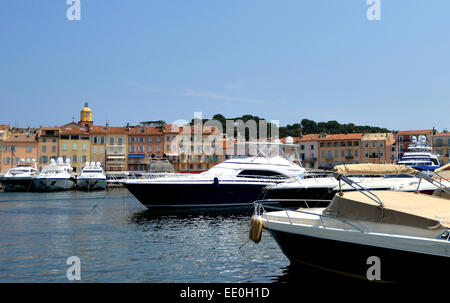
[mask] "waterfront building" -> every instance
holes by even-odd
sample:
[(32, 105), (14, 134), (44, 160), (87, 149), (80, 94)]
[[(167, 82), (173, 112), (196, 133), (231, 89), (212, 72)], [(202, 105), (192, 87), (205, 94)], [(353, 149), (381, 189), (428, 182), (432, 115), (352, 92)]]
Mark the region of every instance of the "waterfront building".
[(413, 136), (417, 138), (422, 135), (426, 137), (428, 143), (431, 147), (432, 142), (431, 141), (431, 136), (437, 132), (433, 129), (427, 129), (425, 130), (417, 130), (399, 131), (396, 135), (395, 142), (396, 140), (396, 149), (397, 147), (396, 154), (397, 152), (396, 159), (397, 161), (400, 160), (403, 155), (407, 150), (409, 145), (414, 143), (410, 140)]
[(342, 164), (355, 164), (360, 163), (360, 156), (362, 133), (351, 133), (349, 134), (334, 134), (330, 135), (324, 134), (320, 134), (318, 139), (319, 149), (319, 168), (330, 169), (335, 165)]
[(361, 163), (370, 163), (377, 164), (392, 163), (391, 155), (392, 157), (392, 146), (395, 141), (393, 133), (370, 133), (368, 134), (364, 134), (361, 140)]
[(315, 169), (319, 169), (319, 145), (318, 140), (321, 136), (318, 134), (308, 134), (298, 137), (294, 138), (294, 143), (299, 145), (300, 155), (302, 161), (302, 165), (306, 168)]
[(36, 161), (37, 161), (38, 169), (39, 170), (44, 166), (48, 165), (51, 159), (57, 159), (59, 155), (59, 127), (41, 127), (38, 132), (37, 141), (37, 153), (38, 155)]
[(34, 159), (36, 162), (38, 153), (37, 152), (37, 130), (25, 129), (12, 129), (7, 136), (3, 141), (2, 148), (1, 160), (2, 164), (2, 169), (1, 173), (6, 173), (10, 169), (16, 166), (23, 159), (28, 162), (30, 162)]
[(432, 135), (433, 151), (433, 153), (438, 155), (439, 156), (439, 160), (441, 165), (444, 165), (449, 163), (450, 146), (450, 133), (446, 130), (443, 131), (443, 132)]
[(91, 153), (90, 151), (91, 149), (89, 127), (85, 126), (81, 126), (77, 123), (73, 122), (60, 127), (59, 136), (59, 156), (63, 158), (63, 160), (70, 159), (74, 172), (80, 173), (83, 167), (85, 162), (91, 161), (90, 157)]
[(91, 146), (90, 151), (90, 161), (96, 162), (100, 162), (101, 166), (105, 168), (106, 150), (106, 144), (107, 126), (92, 126), (89, 128), (90, 138), (90, 142)]
[(0, 125), (0, 168), (0, 173), (3, 173), (2, 166), (3, 161), (1, 161), (2, 160), (3, 142), (7, 136), (9, 131), (9, 125)]
[(181, 129), (177, 139), (179, 151), (179, 161), (176, 166), (179, 172), (192, 173), (199, 173), (205, 171), (218, 164), (224, 161), (225, 157), (223, 134), (216, 127), (208, 126), (203, 126), (201, 130), (191, 126), (184, 126)]
[(164, 149), (164, 153), (169, 162), (174, 166), (175, 171), (179, 171), (179, 166), (180, 162), (179, 159), (178, 140), (178, 136), (180, 133), (180, 126), (173, 124), (169, 125), (166, 125), (163, 132), (164, 137), (164, 141), (163, 145)]
[(106, 126), (107, 130), (106, 131), (106, 170), (105, 168), (106, 173), (122, 173), (128, 171), (127, 156), (128, 158), (128, 134), (129, 132), (127, 127), (114, 127)]
[(164, 153), (164, 137), (162, 129), (158, 127), (143, 125), (145, 126), (134, 126), (129, 128), (128, 135), (128, 170), (136, 172), (144, 172), (148, 170), (149, 160), (153, 157), (162, 158)]

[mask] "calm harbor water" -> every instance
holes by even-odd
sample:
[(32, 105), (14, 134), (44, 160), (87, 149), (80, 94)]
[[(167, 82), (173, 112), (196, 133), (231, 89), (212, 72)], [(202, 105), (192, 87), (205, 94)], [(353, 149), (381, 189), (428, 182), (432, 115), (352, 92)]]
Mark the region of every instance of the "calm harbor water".
[(251, 210), (228, 211), (224, 210), (191, 213), (159, 214), (147, 210), (127, 191), (122, 189), (106, 192), (6, 193), (0, 193), (0, 282), (67, 282), (66, 273), (68, 266), (65, 260), (70, 256), (78, 256), (81, 261), (81, 282), (272, 282), (288, 280), (292, 269), (270, 234), (264, 230), (260, 244), (249, 242), (239, 249), (247, 240)]

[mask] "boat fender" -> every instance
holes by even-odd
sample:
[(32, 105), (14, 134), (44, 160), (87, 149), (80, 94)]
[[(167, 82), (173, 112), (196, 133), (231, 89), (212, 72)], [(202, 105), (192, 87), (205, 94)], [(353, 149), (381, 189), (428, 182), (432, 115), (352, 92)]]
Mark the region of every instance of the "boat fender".
[(255, 216), (252, 216), (251, 220), (251, 224), (249, 233), (249, 237), (253, 242), (258, 243), (260, 242), (261, 238), (262, 231), (263, 221), (262, 219)]
[(213, 180), (214, 183), (213, 184), (217, 187), (219, 187), (219, 181), (218, 177), (214, 177), (214, 182)]

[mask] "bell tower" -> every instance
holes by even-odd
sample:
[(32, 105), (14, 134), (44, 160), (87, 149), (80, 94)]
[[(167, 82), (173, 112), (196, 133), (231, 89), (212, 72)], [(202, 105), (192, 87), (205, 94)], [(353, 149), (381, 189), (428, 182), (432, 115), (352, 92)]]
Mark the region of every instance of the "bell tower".
[(86, 102), (83, 108), (80, 113), (80, 119), (79, 124), (83, 126), (89, 127), (93, 127), (92, 110), (88, 107), (88, 103)]

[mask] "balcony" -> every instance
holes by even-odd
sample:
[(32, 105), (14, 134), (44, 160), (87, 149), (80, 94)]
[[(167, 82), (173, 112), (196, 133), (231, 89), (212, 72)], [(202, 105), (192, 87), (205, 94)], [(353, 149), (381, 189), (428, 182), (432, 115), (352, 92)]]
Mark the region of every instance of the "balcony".
[(354, 159), (354, 156), (348, 156), (348, 155), (344, 158), (347, 160)]

